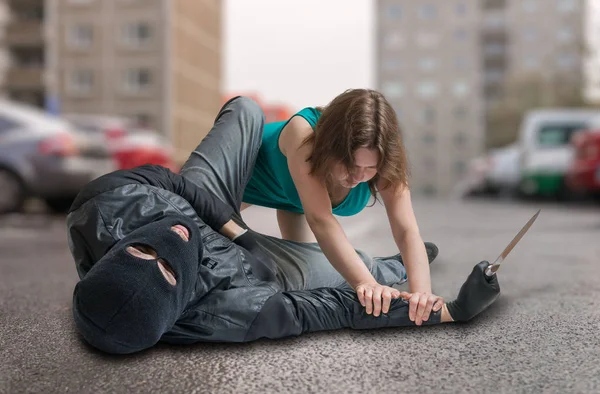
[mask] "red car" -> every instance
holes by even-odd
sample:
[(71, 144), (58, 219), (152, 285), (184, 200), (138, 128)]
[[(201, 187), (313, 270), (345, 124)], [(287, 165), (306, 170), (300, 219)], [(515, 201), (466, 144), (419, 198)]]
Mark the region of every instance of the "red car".
[(590, 194), (600, 198), (600, 130), (592, 130), (583, 132), (576, 134), (571, 142), (575, 149), (575, 154), (573, 160), (567, 173), (566, 181), (569, 188), (577, 193)]
[(120, 169), (128, 169), (146, 164), (152, 164), (161, 165), (175, 172), (179, 170), (173, 158), (173, 148), (167, 139), (155, 131), (140, 127), (128, 118), (115, 116), (80, 114), (67, 114), (62, 116), (80, 130), (96, 136), (104, 141)]

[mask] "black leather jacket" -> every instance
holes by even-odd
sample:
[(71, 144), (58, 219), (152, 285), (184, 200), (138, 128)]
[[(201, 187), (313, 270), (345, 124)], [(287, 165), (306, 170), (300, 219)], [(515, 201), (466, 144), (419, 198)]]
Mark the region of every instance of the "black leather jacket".
[[(353, 290), (326, 288), (303, 291), (282, 291), (275, 274), (276, 268), (275, 262), (260, 262), (245, 250), (215, 231), (231, 218), (234, 210), (190, 181), (162, 167), (149, 165), (130, 170), (121, 170), (96, 179), (85, 187), (75, 200), (67, 217), (69, 247), (75, 261), (79, 277), (83, 278), (90, 269), (114, 244), (136, 228), (167, 215), (186, 215), (198, 224), (203, 241), (204, 252), (194, 293), (185, 311), (173, 327), (160, 340), (172, 343), (189, 343), (201, 341), (245, 342), (263, 337), (276, 338), (298, 335), (305, 332), (337, 329), (347, 327), (360, 329), (393, 326), (413, 325), (408, 316), (407, 301), (393, 300), (389, 313), (376, 317), (366, 314)], [(258, 278), (254, 273), (257, 264), (268, 264), (274, 275)], [(431, 314), (428, 324), (440, 323), (440, 312)]]

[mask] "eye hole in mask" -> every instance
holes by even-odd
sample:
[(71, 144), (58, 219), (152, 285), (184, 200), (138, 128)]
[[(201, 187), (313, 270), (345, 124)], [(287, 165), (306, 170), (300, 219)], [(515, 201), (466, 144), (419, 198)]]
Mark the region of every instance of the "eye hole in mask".
[(167, 262), (162, 259), (159, 259), (157, 254), (155, 250), (148, 246), (144, 245), (131, 245), (126, 248), (127, 253), (135, 257), (142, 259), (151, 261), (155, 260), (157, 261), (157, 265), (160, 270), (162, 274), (168, 282), (170, 284), (174, 286), (176, 285), (176, 281), (174, 272)]

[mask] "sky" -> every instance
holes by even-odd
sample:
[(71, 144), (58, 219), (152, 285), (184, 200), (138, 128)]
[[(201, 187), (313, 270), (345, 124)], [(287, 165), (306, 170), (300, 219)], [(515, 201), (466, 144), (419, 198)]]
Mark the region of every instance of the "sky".
[(374, 88), (373, 65), (374, 61), (373, 28), (374, 0), (226, 0), (224, 10), (224, 60), (225, 69), (223, 86), (226, 93), (258, 93), (261, 98), (268, 102), (288, 104), (293, 109), (326, 104), (336, 96), (349, 88)]

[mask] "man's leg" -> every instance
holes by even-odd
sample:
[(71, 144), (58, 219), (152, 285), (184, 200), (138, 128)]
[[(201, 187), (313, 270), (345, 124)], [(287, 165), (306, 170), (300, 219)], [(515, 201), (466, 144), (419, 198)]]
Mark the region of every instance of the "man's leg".
[(244, 191), (253, 170), (258, 152), (261, 145), (264, 125), (264, 114), (258, 104), (248, 97), (237, 97), (228, 101), (221, 109), (216, 119), (213, 127), (192, 153), (182, 168), (181, 175), (211, 192), (227, 204), (231, 205), (240, 220), (240, 207)]
[[(304, 243), (277, 238), (255, 233), (257, 241), (264, 251), (276, 262), (281, 274), (282, 287), (286, 290), (306, 290), (324, 287), (332, 287), (337, 288), (349, 286), (345, 280), (327, 259), (317, 243)], [(379, 283), (390, 286), (394, 284), (403, 283), (406, 277), (405, 267), (397, 259), (389, 258), (372, 258), (362, 250), (356, 251), (374, 277)]]

